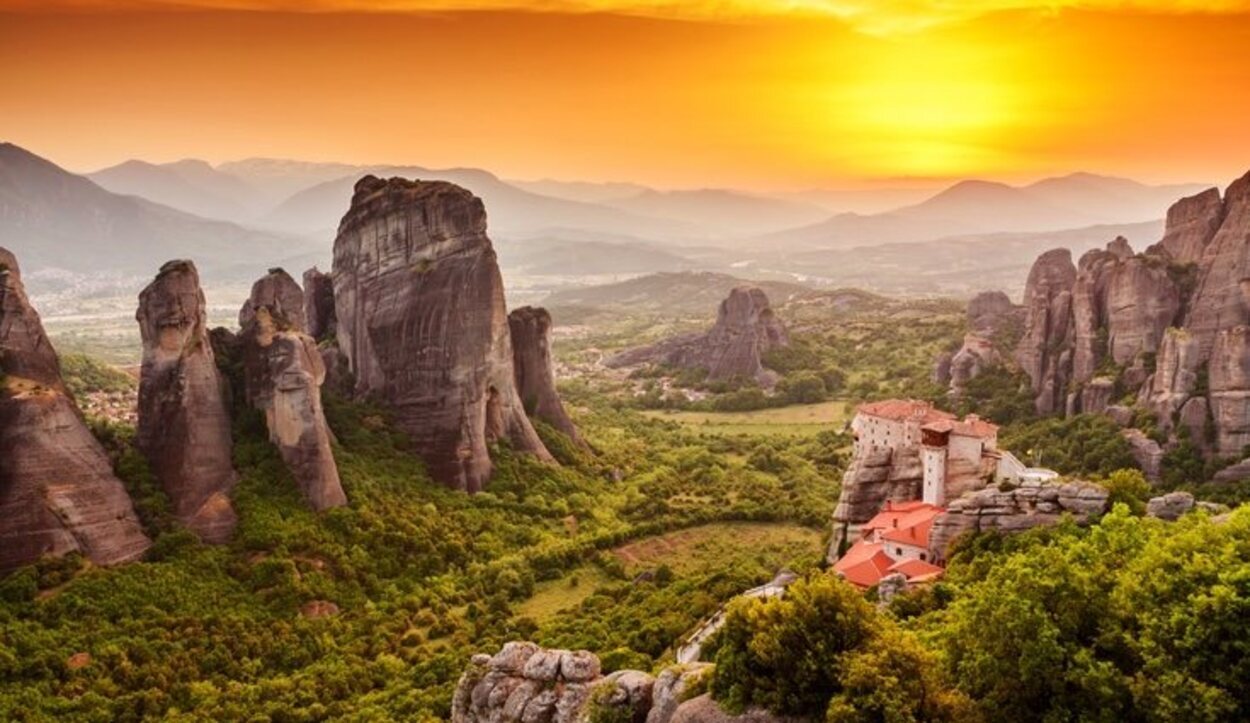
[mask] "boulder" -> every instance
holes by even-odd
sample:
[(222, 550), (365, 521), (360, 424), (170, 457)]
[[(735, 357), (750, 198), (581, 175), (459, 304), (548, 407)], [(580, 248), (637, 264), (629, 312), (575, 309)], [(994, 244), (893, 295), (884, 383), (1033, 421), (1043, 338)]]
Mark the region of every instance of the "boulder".
[(165, 263), (154, 280), (140, 293), (137, 315), (143, 346), (136, 443), (168, 497), (175, 517), (207, 542), (220, 543), (228, 540), (238, 522), (230, 497), (237, 478), (232, 466), (232, 436), (227, 390), (219, 371), (206, 324), (206, 304), (195, 265), (190, 261), (178, 260)]
[(961, 535), (970, 532), (996, 531), (1003, 534), (1012, 534), (1042, 526), (1056, 524), (1066, 513), (1082, 525), (1109, 508), (1109, 492), (1101, 486), (1084, 481), (1066, 482), (1056, 480), (1043, 482), (1004, 491), (992, 487), (966, 493), (948, 502), (945, 512), (936, 518), (930, 531), (929, 548), (933, 561), (946, 561), (951, 543)]
[(331, 447), (331, 435), (323, 413), (320, 388), (326, 377), (325, 366), (313, 338), (304, 332), (305, 308), (302, 290), (293, 279), (282, 269), (273, 269), (254, 284), (251, 295), (240, 312), (241, 341), (247, 402), (264, 413), (270, 439), (276, 446), (310, 507), (318, 511), (345, 505), (346, 500)]
[(772, 349), (789, 345), (788, 333), (771, 308), (768, 298), (761, 288), (744, 286), (732, 289), (728, 297), (720, 304), (716, 324), (705, 334), (688, 334), (671, 338), (654, 345), (627, 350), (608, 359), (605, 363), (610, 369), (648, 363), (679, 367), (707, 369), (709, 381), (724, 381), (732, 378), (751, 379), (764, 386), (773, 386), (777, 375), (764, 367), (763, 356)]
[(1025, 316), (1025, 330), (1015, 352), (1017, 362), (1030, 379), (1038, 413), (1049, 414), (1062, 409), (1064, 396), (1072, 370), (1073, 322), (1072, 317), (1073, 295), (1077, 272), (1068, 249), (1054, 249), (1041, 255), (1032, 267), (1026, 285), (1024, 300)]
[(1128, 441), (1134, 459), (1141, 468), (1146, 479), (1152, 483), (1159, 483), (1164, 452), (1157, 442), (1138, 429), (1123, 429), (1120, 434)]
[(393, 408), (397, 425), (408, 434), (433, 477), (452, 488), (473, 492), (483, 489), (493, 469), (487, 446), (495, 440), (508, 440), (514, 449), (553, 461), (527, 418), (515, 384), (514, 358), (505, 307), (503, 286), (494, 250), (486, 232), (486, 212), (480, 199), (454, 184), (365, 177), (356, 184), (351, 206), (341, 222), (334, 246), (333, 280), (338, 342), (348, 361), (357, 396), (378, 398)]
[(1132, 422), (1134, 415), (1133, 410), (1129, 407), (1121, 405), (1110, 405), (1103, 412), (1114, 421), (1119, 427), (1128, 427)]
[(760, 709), (750, 709), (738, 715), (733, 715), (724, 711), (707, 693), (691, 699), (678, 706), (668, 723), (799, 723), (799, 719), (782, 716)]
[(337, 325), (333, 287), (333, 281), (331, 275), (324, 273), (314, 266), (303, 273), (303, 282), (305, 331), (319, 342), (335, 337)]
[(644, 723), (669, 723), (678, 708), (684, 700), (693, 697), (691, 693), (699, 686), (704, 685), (714, 666), (708, 663), (695, 663), (666, 668), (656, 677), (653, 687), (651, 708)]
[(1169, 521), (1174, 521), (1195, 507), (1195, 500), (1192, 494), (1185, 492), (1172, 492), (1161, 496), (1152, 498), (1148, 501), (1146, 515)]
[(35, 562), (42, 556), (79, 552), (98, 565), (112, 565), (139, 559), (152, 544), (143, 532), (123, 484), (114, 474), (107, 454), (86, 427), (61, 378), (58, 359), (25, 292), (16, 257), (0, 247), (0, 573)]
[(516, 386), (527, 414), (551, 425), (580, 445), (585, 445), (556, 392), (554, 366), (550, 351), (551, 316), (545, 309), (526, 306), (513, 310), (509, 315), (508, 319), (513, 349)]

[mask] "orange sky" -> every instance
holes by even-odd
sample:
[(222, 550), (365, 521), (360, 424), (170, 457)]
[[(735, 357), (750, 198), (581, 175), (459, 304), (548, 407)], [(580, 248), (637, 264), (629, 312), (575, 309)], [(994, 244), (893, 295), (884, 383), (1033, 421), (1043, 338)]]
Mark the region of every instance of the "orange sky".
[[(1076, 170), (1116, 173), (1148, 180), (1225, 182), (1250, 168), (1250, 18), (1245, 3), (983, 0), (968, 2), (818, 0), (669, 3), (659, 0), (548, 0), (545, 12), (524, 12), (511, 0), (392, 0), (400, 12), (346, 12), (352, 0), (322, 0), (318, 13), (165, 8), (161, 2), (97, 3), (0, 0), (0, 139), (11, 140), (74, 170), (90, 170), (134, 157), (161, 162), (191, 156), (217, 161), (259, 155), (324, 160), (479, 166), (508, 177), (640, 181), (668, 187), (727, 186), (764, 189), (851, 186), (904, 177), (986, 177), (1021, 180)], [(293, 8), (298, 3), (239, 0), (192, 0), (195, 5)], [(413, 7), (493, 8), (414, 13)]]

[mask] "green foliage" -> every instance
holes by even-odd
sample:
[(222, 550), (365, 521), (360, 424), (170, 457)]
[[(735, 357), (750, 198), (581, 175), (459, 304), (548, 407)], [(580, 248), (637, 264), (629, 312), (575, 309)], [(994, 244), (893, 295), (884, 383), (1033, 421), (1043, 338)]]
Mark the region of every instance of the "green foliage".
[(72, 352), (60, 355), (60, 361), (62, 376), (68, 390), (77, 397), (90, 392), (118, 392), (133, 391), (138, 387), (134, 378), (113, 366), (85, 354)]
[(965, 385), (963, 393), (957, 401), (954, 411), (962, 416), (974, 412), (1001, 425), (1019, 423), (1036, 417), (1034, 402), (1027, 377), (1022, 372), (1002, 366), (993, 366), (984, 370)]
[(1152, 495), (1152, 488), (1146, 480), (1142, 472), (1136, 469), (1120, 469), (1113, 472), (1103, 479), (1094, 480), (1109, 491), (1108, 501), (1112, 505), (1121, 503), (1127, 506), (1132, 513), (1139, 516), (1145, 513), (1146, 503)]
[(1063, 474), (1078, 475), (1108, 475), (1119, 469), (1138, 468), (1129, 444), (1113, 421), (1101, 415), (1079, 415), (1071, 418), (1049, 418), (1006, 426), (1000, 431), (999, 442), (1002, 447), (1012, 450), (1026, 463), (1052, 468)]
[(839, 670), (846, 655), (868, 644), (880, 631), (880, 622), (871, 606), (857, 590), (830, 573), (791, 584), (783, 598), (743, 600), (732, 605), (720, 632), (710, 689), (714, 697), (732, 712), (752, 706), (762, 706), (784, 714), (812, 716), (823, 715), (831, 697), (842, 691)]

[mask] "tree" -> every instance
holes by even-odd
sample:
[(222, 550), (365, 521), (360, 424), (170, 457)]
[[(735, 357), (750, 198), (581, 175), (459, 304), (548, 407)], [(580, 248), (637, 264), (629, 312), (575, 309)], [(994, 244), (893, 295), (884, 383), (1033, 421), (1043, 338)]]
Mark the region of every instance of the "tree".
[(816, 717), (824, 714), (832, 697), (843, 689), (838, 675), (845, 654), (867, 644), (881, 629), (882, 621), (861, 593), (832, 573), (794, 582), (782, 598), (741, 600), (731, 606), (721, 630), (711, 685), (712, 696), (729, 710), (741, 710), (751, 706), (761, 706), (782, 714)]

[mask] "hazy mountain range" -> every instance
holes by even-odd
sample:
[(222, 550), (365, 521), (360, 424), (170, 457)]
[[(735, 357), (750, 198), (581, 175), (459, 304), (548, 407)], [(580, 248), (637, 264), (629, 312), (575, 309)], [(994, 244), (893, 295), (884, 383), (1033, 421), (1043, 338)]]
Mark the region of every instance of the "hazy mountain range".
[[(165, 259), (190, 255), (209, 273), (252, 276), (265, 265), (286, 264), (294, 269), (328, 260), (335, 231), (357, 178), (367, 173), (447, 180), (466, 187), (483, 199), (505, 273), (551, 278), (548, 290), (585, 283), (583, 277), (702, 270), (912, 294), (959, 294), (979, 288), (1017, 288), (1039, 250), (1067, 244), (1078, 253), (1124, 233), (1139, 247), (1158, 240), (1158, 222), (1174, 199), (1202, 190), (1202, 185), (1149, 186), (1132, 180), (1079, 173), (1020, 186), (965, 180), (920, 201), (878, 213), (829, 213), (839, 197), (817, 192), (776, 196), (722, 189), (670, 191), (629, 183), (507, 181), (481, 169), (429, 169), (417, 166), (367, 166), (274, 159), (251, 159), (214, 165), (195, 160), (156, 164), (133, 160), (80, 177), (10, 143), (0, 145), (0, 244), (12, 248), (30, 268), (51, 267), (77, 272), (116, 271), (147, 275)], [(920, 189), (882, 189), (876, 203), (917, 197)], [(855, 202), (863, 208), (872, 191), (854, 191)]]

